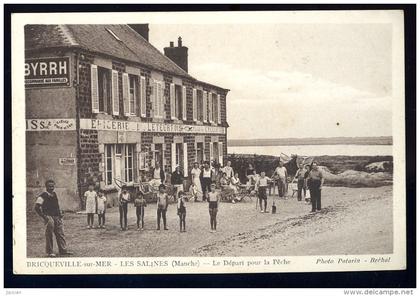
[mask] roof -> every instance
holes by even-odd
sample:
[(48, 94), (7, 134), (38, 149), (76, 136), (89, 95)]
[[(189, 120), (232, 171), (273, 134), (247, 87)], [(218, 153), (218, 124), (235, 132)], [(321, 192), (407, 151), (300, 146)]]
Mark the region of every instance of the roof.
[(81, 48), (95, 53), (104, 54), (140, 64), (160, 71), (187, 78), (225, 91), (229, 90), (206, 82), (200, 81), (194, 78), (161, 52), (129, 26), (124, 24), (102, 25), (79, 25), (25, 25), (25, 50), (36, 50), (50, 48)]
[[(75, 47), (84, 49), (93, 52), (105, 54), (129, 61), (136, 62), (154, 69), (192, 79), (196, 80), (152, 45), (139, 34), (127, 25), (27, 25), (25, 28), (25, 49), (28, 50), (63, 47)], [(120, 41), (115, 38), (112, 33), (119, 37)]]

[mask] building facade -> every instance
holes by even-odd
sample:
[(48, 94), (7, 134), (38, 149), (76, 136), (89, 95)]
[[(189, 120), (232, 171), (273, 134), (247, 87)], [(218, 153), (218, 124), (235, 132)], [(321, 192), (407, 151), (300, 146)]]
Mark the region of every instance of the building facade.
[[(27, 196), (29, 207), (47, 179), (54, 178), (63, 210), (77, 210), (81, 208), (81, 195), (92, 182), (107, 192), (110, 204), (114, 204), (117, 194), (116, 182), (121, 181), (128, 184), (133, 184), (146, 179), (150, 169), (159, 160), (167, 174), (171, 172), (179, 165), (187, 178), (195, 161), (213, 160), (222, 163), (227, 153), (227, 137), (226, 98), (228, 90), (196, 79), (188, 74), (187, 51), (180, 38), (175, 48), (172, 42), (169, 51), (173, 56), (166, 56), (151, 45), (143, 34), (144, 26), (112, 25), (26, 25), (25, 33), (26, 170)], [(179, 48), (181, 55), (175, 51)]]

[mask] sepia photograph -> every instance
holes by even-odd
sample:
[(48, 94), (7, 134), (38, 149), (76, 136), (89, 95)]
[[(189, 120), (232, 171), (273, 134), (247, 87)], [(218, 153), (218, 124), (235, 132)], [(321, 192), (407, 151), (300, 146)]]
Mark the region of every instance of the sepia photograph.
[(14, 119), (13, 165), (20, 168), (13, 172), (20, 191), (14, 193), (14, 235), (19, 242), (15, 253), (17, 273), (137, 273), (331, 271), (405, 269), (405, 150), (404, 105), (404, 19), (402, 11), (382, 11), (198, 12), (43, 14), (15, 15), (12, 34), (18, 54), (12, 61), (20, 80), (13, 80), (13, 89), (19, 89), (19, 95), (13, 95)]

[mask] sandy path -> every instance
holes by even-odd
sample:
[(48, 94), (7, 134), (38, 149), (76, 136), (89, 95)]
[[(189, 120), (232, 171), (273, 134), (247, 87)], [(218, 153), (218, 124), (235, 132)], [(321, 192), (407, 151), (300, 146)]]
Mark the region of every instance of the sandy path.
[[(85, 215), (65, 214), (65, 231), (69, 247), (77, 256), (102, 257), (199, 256), (302, 255), (392, 253), (392, 186), (374, 188), (323, 188), (323, 211), (309, 215), (310, 207), (293, 199), (276, 201), (278, 209), (278, 214), (262, 214), (255, 210), (255, 201), (236, 204), (222, 203), (218, 215), (218, 233), (209, 233), (208, 209), (205, 203), (188, 203), (187, 216), (187, 233), (178, 233), (178, 219), (175, 205), (170, 205), (168, 212), (169, 231), (155, 231), (156, 206), (151, 204), (147, 208), (145, 218), (146, 230), (139, 232), (135, 230), (135, 209), (129, 206), (129, 231), (119, 231), (118, 209), (109, 209), (107, 213), (107, 230), (85, 229)], [(35, 215), (28, 215), (28, 244), (27, 249), (28, 257), (37, 257), (44, 256), (44, 246), (43, 225)], [(273, 197), (269, 197), (270, 206)]]

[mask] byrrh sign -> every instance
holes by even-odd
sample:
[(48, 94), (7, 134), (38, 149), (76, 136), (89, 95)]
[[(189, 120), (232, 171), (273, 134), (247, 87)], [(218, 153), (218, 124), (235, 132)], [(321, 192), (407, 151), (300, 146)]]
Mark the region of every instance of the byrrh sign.
[(50, 57), (52, 58), (47, 58), (25, 59), (25, 67), (24, 71), (25, 75), (25, 87), (47, 87), (66, 86), (70, 86), (70, 61), (69, 57)]

